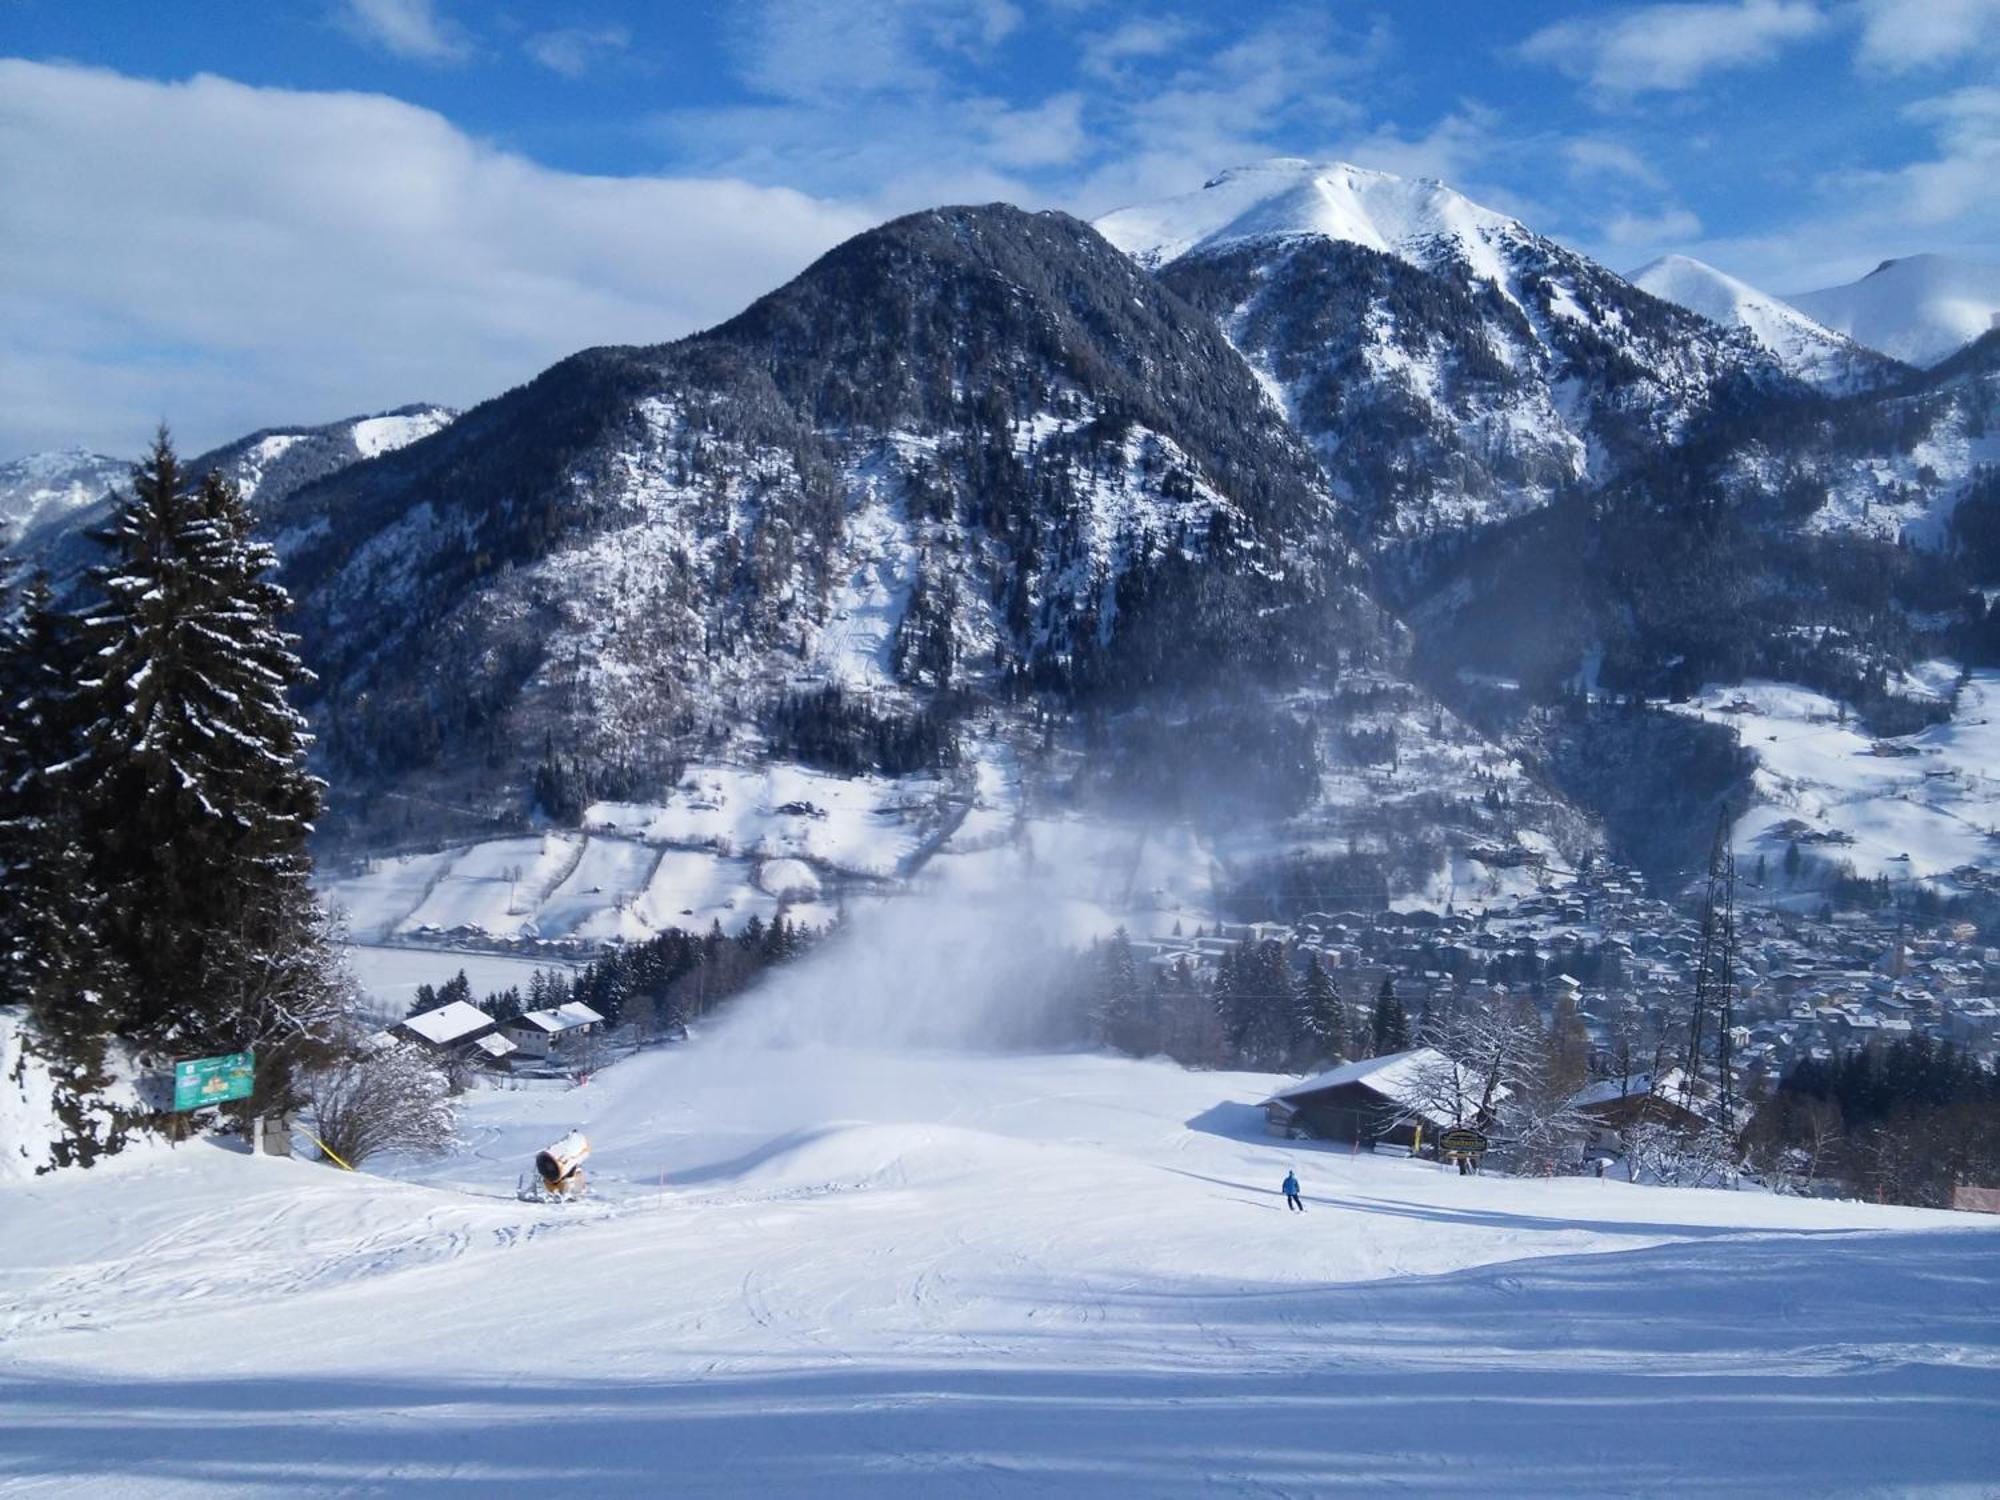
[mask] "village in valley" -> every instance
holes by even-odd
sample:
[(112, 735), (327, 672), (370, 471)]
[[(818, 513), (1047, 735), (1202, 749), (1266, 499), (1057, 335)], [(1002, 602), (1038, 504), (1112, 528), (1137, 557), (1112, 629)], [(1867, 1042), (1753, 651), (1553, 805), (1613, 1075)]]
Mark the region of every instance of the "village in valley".
[[(1720, 1185), (1743, 1169), (1741, 1142), (1759, 1108), (1802, 1063), (1836, 1070), (1843, 1058), (1917, 1040), (1991, 1069), (2000, 1040), (2000, 956), (1971, 921), (1940, 912), (1940, 901), (1835, 909), (1829, 901), (1731, 902), (1726, 935), (1713, 930), (1704, 957), (1704, 910), (1692, 889), (1677, 902), (1649, 892), (1639, 873), (1596, 859), (1575, 870), (1536, 869), (1533, 882), (1437, 908), (1311, 911), (1290, 922), (1191, 921), (1137, 912), (1117, 939), (1148, 993), (1217, 996), (1231, 984), (1222, 974), (1251, 949), (1283, 955), (1288, 1009), (1310, 974), (1325, 975), (1353, 1026), (1314, 1054), (1292, 1049), (1288, 1063), (1301, 1080), (1276, 1090), (1265, 1105), (1269, 1132), (1437, 1157), (1446, 1132), (1497, 1121), (1476, 1084), (1457, 1099), (1440, 1099), (1436, 1070), (1449, 1064), (1433, 1046), (1459, 1017), (1532, 1012), (1549, 1038), (1574, 1037), (1584, 1049), (1563, 1100), (1568, 1133), (1538, 1159), (1544, 1171), (1640, 1173)], [(620, 964), (641, 966), (645, 946), (514, 937), (502, 962), (533, 972), (527, 982), (478, 996), (462, 971), (441, 987), (419, 985), (408, 1015), (376, 1033), (377, 1044), (409, 1040), (443, 1058), (459, 1078), (578, 1079), (645, 1047), (688, 1038), (685, 977), (677, 991), (615, 977)], [(1740, 1147), (1687, 1178), (1637, 1144), (1639, 1129), (1689, 1137), (1720, 1126)], [(770, 935), (793, 932), (781, 903), (771, 925), (754, 913), (727, 936), (718, 920), (706, 942), (710, 951), (767, 953)], [(493, 950), (480, 932), (462, 931), (404, 951), (442, 968)], [(1727, 941), (1726, 995), (1711, 993), (1708, 1032), (1688, 1067), (1689, 1004), (1720, 975)], [(1825, 1180), (1765, 1182), (1795, 1192), (1852, 1188), (1830, 1172)], [(1391, 995), (1401, 1019), (1386, 1036), (1370, 1011)]]

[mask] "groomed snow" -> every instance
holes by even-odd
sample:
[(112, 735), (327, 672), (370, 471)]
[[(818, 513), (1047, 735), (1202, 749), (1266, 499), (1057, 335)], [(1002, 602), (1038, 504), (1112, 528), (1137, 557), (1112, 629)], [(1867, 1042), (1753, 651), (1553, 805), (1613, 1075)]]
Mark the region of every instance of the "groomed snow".
[[(1087, 1056), (890, 1055), (833, 1049), (740, 1051), (715, 1040), (618, 1064), (584, 1088), (473, 1095), (462, 1148), (444, 1160), (355, 1175), (198, 1141), (162, 1159), (0, 1189), (0, 1492), (101, 1498), (274, 1494), (994, 1496), (1317, 1495), (1351, 1490), (1470, 1495), (1974, 1493), (1994, 1475), (2000, 1398), (2000, 1223), (1973, 1216), (1581, 1180), (1463, 1179), (1430, 1166), (1263, 1138), (1256, 1103), (1284, 1080)], [(575, 1127), (590, 1136), (592, 1198), (572, 1209), (519, 1204), (511, 1190), (535, 1151)], [(1308, 1212), (1287, 1216), (1275, 1188), (1288, 1166), (1301, 1176)]]

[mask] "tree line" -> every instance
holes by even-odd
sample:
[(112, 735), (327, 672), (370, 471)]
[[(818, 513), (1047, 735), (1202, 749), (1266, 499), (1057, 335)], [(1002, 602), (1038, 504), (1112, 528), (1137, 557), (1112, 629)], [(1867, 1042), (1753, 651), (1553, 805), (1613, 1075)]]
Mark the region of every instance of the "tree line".
[(1950, 1207), (1955, 1186), (2000, 1186), (2000, 1071), (1964, 1049), (1920, 1034), (1872, 1046), (1852, 1048), (1830, 1058), (1803, 1056), (1786, 1071), (1752, 1123), (1748, 1138), (1753, 1162), (1784, 1184), (1810, 1191), (1816, 1184), (1838, 1183), (1869, 1199), (1933, 1207)]
[[(479, 1007), (502, 1024), (528, 1013), (580, 1001), (605, 1018), (608, 1028), (630, 1027), (641, 1041), (684, 1035), (690, 1024), (711, 1015), (757, 981), (770, 968), (809, 953), (819, 935), (816, 929), (798, 926), (781, 914), (768, 924), (753, 914), (740, 933), (729, 937), (715, 921), (704, 935), (675, 928), (606, 953), (573, 972), (536, 968), (525, 987), (510, 986), (488, 993)], [(440, 986), (418, 985), (410, 1014), (415, 1015), (454, 1001), (472, 1001), (472, 986), (463, 970)]]

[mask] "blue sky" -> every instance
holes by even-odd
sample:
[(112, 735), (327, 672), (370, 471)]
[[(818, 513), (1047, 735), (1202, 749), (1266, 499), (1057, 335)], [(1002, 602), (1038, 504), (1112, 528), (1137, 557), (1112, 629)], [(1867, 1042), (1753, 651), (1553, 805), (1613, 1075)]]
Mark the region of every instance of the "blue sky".
[(471, 3), (467, 0), (296, 0), (292, 3), (0, 0), (0, 346), (0, 455), (67, 442), (126, 452), (164, 414), (196, 445), (275, 422), (319, 420), (421, 398), (468, 404), (589, 343), (666, 339), (722, 317), (865, 224), (930, 202), (1002, 199), (1089, 214), (1194, 186), (1220, 169), (1272, 153), (1336, 158), (1445, 181), (1626, 271), (1664, 250), (1688, 251), (1778, 293), (1854, 278), (1886, 256), (1927, 249), (2000, 259), (2000, 0), (1702, 0), (1698, 3), (1109, 4), (1093, 0), (739, 0), (726, 4)]

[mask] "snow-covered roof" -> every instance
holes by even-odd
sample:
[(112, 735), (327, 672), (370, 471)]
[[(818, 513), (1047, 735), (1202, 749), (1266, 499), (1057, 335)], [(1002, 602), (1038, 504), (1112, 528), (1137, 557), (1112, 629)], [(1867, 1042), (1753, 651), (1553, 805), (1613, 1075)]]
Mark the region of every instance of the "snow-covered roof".
[(1413, 1050), (1353, 1061), (1306, 1079), (1273, 1095), (1278, 1100), (1294, 1100), (1301, 1096), (1352, 1083), (1364, 1082), (1376, 1092), (1395, 1099), (1399, 1088), (1406, 1091), (1426, 1070), (1447, 1063), (1444, 1055), (1433, 1048), (1422, 1047)]
[(1582, 1108), (1656, 1094), (1677, 1099), (1681, 1089), (1682, 1070), (1676, 1066), (1659, 1074), (1657, 1087), (1652, 1073), (1634, 1073), (1628, 1081), (1622, 1077), (1604, 1079), (1587, 1086), (1572, 1096), (1570, 1103), (1572, 1108)]
[(433, 1044), (445, 1045), (495, 1024), (492, 1017), (469, 1002), (454, 1001), (447, 1004), (408, 1018), (401, 1024), (402, 1028)]
[(604, 1017), (586, 1004), (571, 1000), (558, 1007), (524, 1013), (515, 1024), (528, 1026), (550, 1034), (559, 1034), (581, 1026), (602, 1022)]
[(477, 1039), (472, 1045), (490, 1057), (497, 1059), (519, 1050), (516, 1044), (507, 1038), (496, 1033)]
[[(1621, 1079), (1607, 1079), (1588, 1086), (1573, 1096), (1570, 1102), (1572, 1108), (1583, 1109), (1628, 1099), (1658, 1098), (1703, 1120), (1719, 1120), (1722, 1107), (1713, 1081), (1699, 1078), (1690, 1089), (1683, 1069), (1677, 1066), (1666, 1069), (1657, 1075), (1635, 1073), (1628, 1084)], [(1732, 1100), (1732, 1113), (1737, 1127), (1747, 1124), (1755, 1109), (1744, 1100)]]

